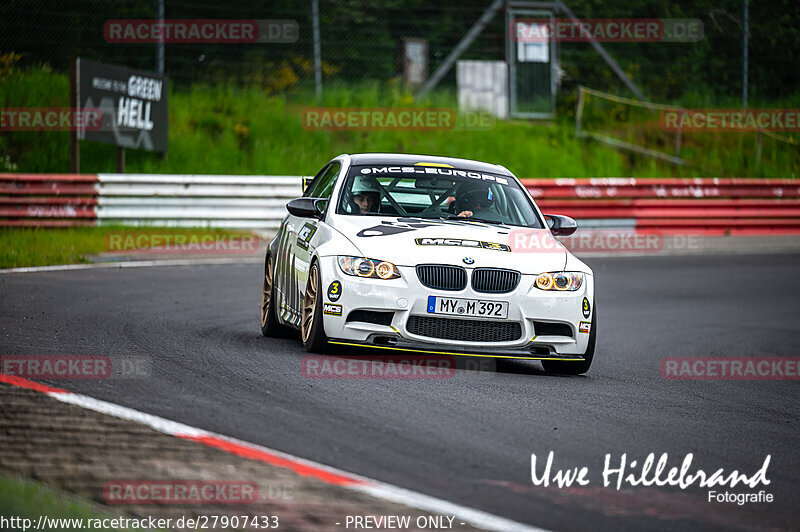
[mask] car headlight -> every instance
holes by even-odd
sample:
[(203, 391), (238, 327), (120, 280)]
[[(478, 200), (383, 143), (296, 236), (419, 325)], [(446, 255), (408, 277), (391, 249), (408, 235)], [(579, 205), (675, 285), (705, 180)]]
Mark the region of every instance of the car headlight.
[(534, 284), (538, 288), (542, 290), (569, 291), (576, 291), (582, 286), (583, 282), (584, 274), (577, 272), (546, 272), (538, 275)]
[(345, 274), (355, 276), (367, 278), (392, 279), (399, 278), (400, 274), (395, 265), (389, 262), (361, 257), (343, 256), (339, 256), (338, 261), (340, 268)]

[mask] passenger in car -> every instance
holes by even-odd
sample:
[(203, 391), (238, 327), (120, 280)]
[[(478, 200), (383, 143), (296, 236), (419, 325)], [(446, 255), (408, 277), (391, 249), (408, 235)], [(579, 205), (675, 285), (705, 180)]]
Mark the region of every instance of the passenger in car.
[(454, 211), (460, 217), (473, 217), (490, 221), (500, 221), (500, 217), (493, 207), (494, 203), (494, 197), (488, 186), (481, 183), (466, 183), (461, 185), (456, 194), (456, 198), (454, 204)]

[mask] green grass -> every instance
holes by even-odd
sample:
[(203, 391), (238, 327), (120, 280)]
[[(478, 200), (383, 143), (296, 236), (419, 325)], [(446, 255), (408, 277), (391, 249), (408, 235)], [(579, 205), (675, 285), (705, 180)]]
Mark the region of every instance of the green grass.
[[(340, 107), (456, 107), (455, 93), (443, 89), (418, 102), (393, 83), (366, 82), (355, 85), (326, 84), (321, 102), (316, 102), (312, 92), (301, 88), (275, 97), (257, 85), (195, 85), (186, 91), (170, 91), (169, 153), (165, 156), (137, 150), (127, 150), (127, 171), (146, 173), (265, 174), (310, 175), (333, 156), (343, 153), (388, 151), (464, 157), (503, 164), (521, 177), (544, 177), (773, 176), (794, 177), (800, 174), (799, 148), (765, 139), (761, 166), (756, 167), (754, 135), (730, 134), (684, 137), (683, 156), (692, 160), (692, 168), (681, 168), (645, 157), (623, 152), (594, 141), (574, 138), (574, 103), (564, 94), (558, 119), (550, 122), (498, 121), (490, 131), (308, 131), (301, 126), (302, 109), (311, 106)], [(7, 132), (0, 136), (0, 171), (65, 172), (69, 169), (67, 132)], [(0, 107), (50, 107), (67, 105), (67, 77), (42, 69), (8, 74), (0, 83)], [(81, 145), (81, 170), (86, 173), (115, 171), (115, 147), (84, 141)], [(655, 139), (632, 123), (621, 132), (635, 142), (654, 142), (660, 151), (671, 151), (670, 140)], [(707, 95), (690, 94), (686, 101), (693, 106), (713, 106)], [(614, 126), (602, 110), (597, 116)], [(775, 102), (761, 106), (780, 107)]]
[[(108, 235), (123, 232), (147, 232), (148, 228), (138, 227), (108, 226), (95, 226), (93, 227), (47, 228), (0, 228), (0, 268), (8, 268), (83, 263), (89, 262), (88, 255), (116, 250), (109, 248)], [(153, 232), (188, 235), (199, 235), (211, 233), (221, 235), (242, 234), (242, 232), (219, 229), (167, 228), (152, 228)]]
[[(674, 175), (695, 177), (800, 177), (800, 138), (796, 132), (782, 132), (772, 135), (763, 134), (761, 141), (761, 163), (757, 159), (758, 133), (753, 131), (718, 131), (714, 132), (684, 131), (680, 140), (680, 157), (692, 164), (689, 168), (677, 170)], [(667, 155), (673, 155), (675, 150), (676, 133), (662, 129), (661, 112), (623, 103), (618, 103), (600, 96), (586, 94), (581, 125), (584, 130), (655, 150)], [(730, 100), (715, 101), (696, 94), (687, 94), (685, 102), (671, 102), (676, 106), (688, 109), (740, 109), (740, 103)], [(796, 97), (779, 102), (764, 102), (752, 105), (752, 109), (782, 108), (787, 109), (797, 108), (800, 99)], [(644, 157), (631, 155), (633, 165)]]
[(5, 268), (62, 264), (83, 263), (88, 262), (86, 255), (102, 252), (105, 247), (103, 233), (107, 230), (97, 227), (51, 228), (0, 228), (0, 267)]
[[(104, 513), (92, 503), (34, 482), (11, 476), (0, 475), (0, 516), (6, 519), (13, 517), (31, 520), (28, 524), (28, 530), (32, 530), (37, 524), (40, 516), (58, 519), (99, 519), (114, 518), (114, 515)], [(60, 526), (56, 527), (44, 528), (44, 530), (54, 530), (65, 531), (80, 530), (80, 526), (75, 526), (75, 522), (61, 522)], [(25, 523), (16, 520), (8, 523), (8, 527), (2, 530), (22, 530)], [(116, 528), (103, 528), (103, 530), (131, 530)]]

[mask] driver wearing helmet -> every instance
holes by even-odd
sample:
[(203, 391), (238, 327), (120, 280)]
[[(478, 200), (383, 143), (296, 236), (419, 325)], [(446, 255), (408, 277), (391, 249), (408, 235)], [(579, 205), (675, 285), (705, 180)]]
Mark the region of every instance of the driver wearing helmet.
[(492, 221), (500, 221), (499, 217), (492, 207), (494, 202), (494, 197), (488, 186), (480, 183), (465, 183), (460, 186), (455, 198), (455, 212), (457, 212), (459, 217), (474, 217)]
[(379, 212), (381, 195), (377, 182), (370, 176), (356, 175), (351, 191), (353, 196), (353, 201), (358, 208), (359, 214), (375, 213)]

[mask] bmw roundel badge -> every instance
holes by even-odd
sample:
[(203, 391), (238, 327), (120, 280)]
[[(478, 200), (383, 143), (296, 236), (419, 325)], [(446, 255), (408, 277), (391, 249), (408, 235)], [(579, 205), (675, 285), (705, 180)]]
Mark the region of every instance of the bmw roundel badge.
[(464, 263), (470, 265), (474, 263), (474, 259), (470, 257), (464, 257), (463, 260)]

